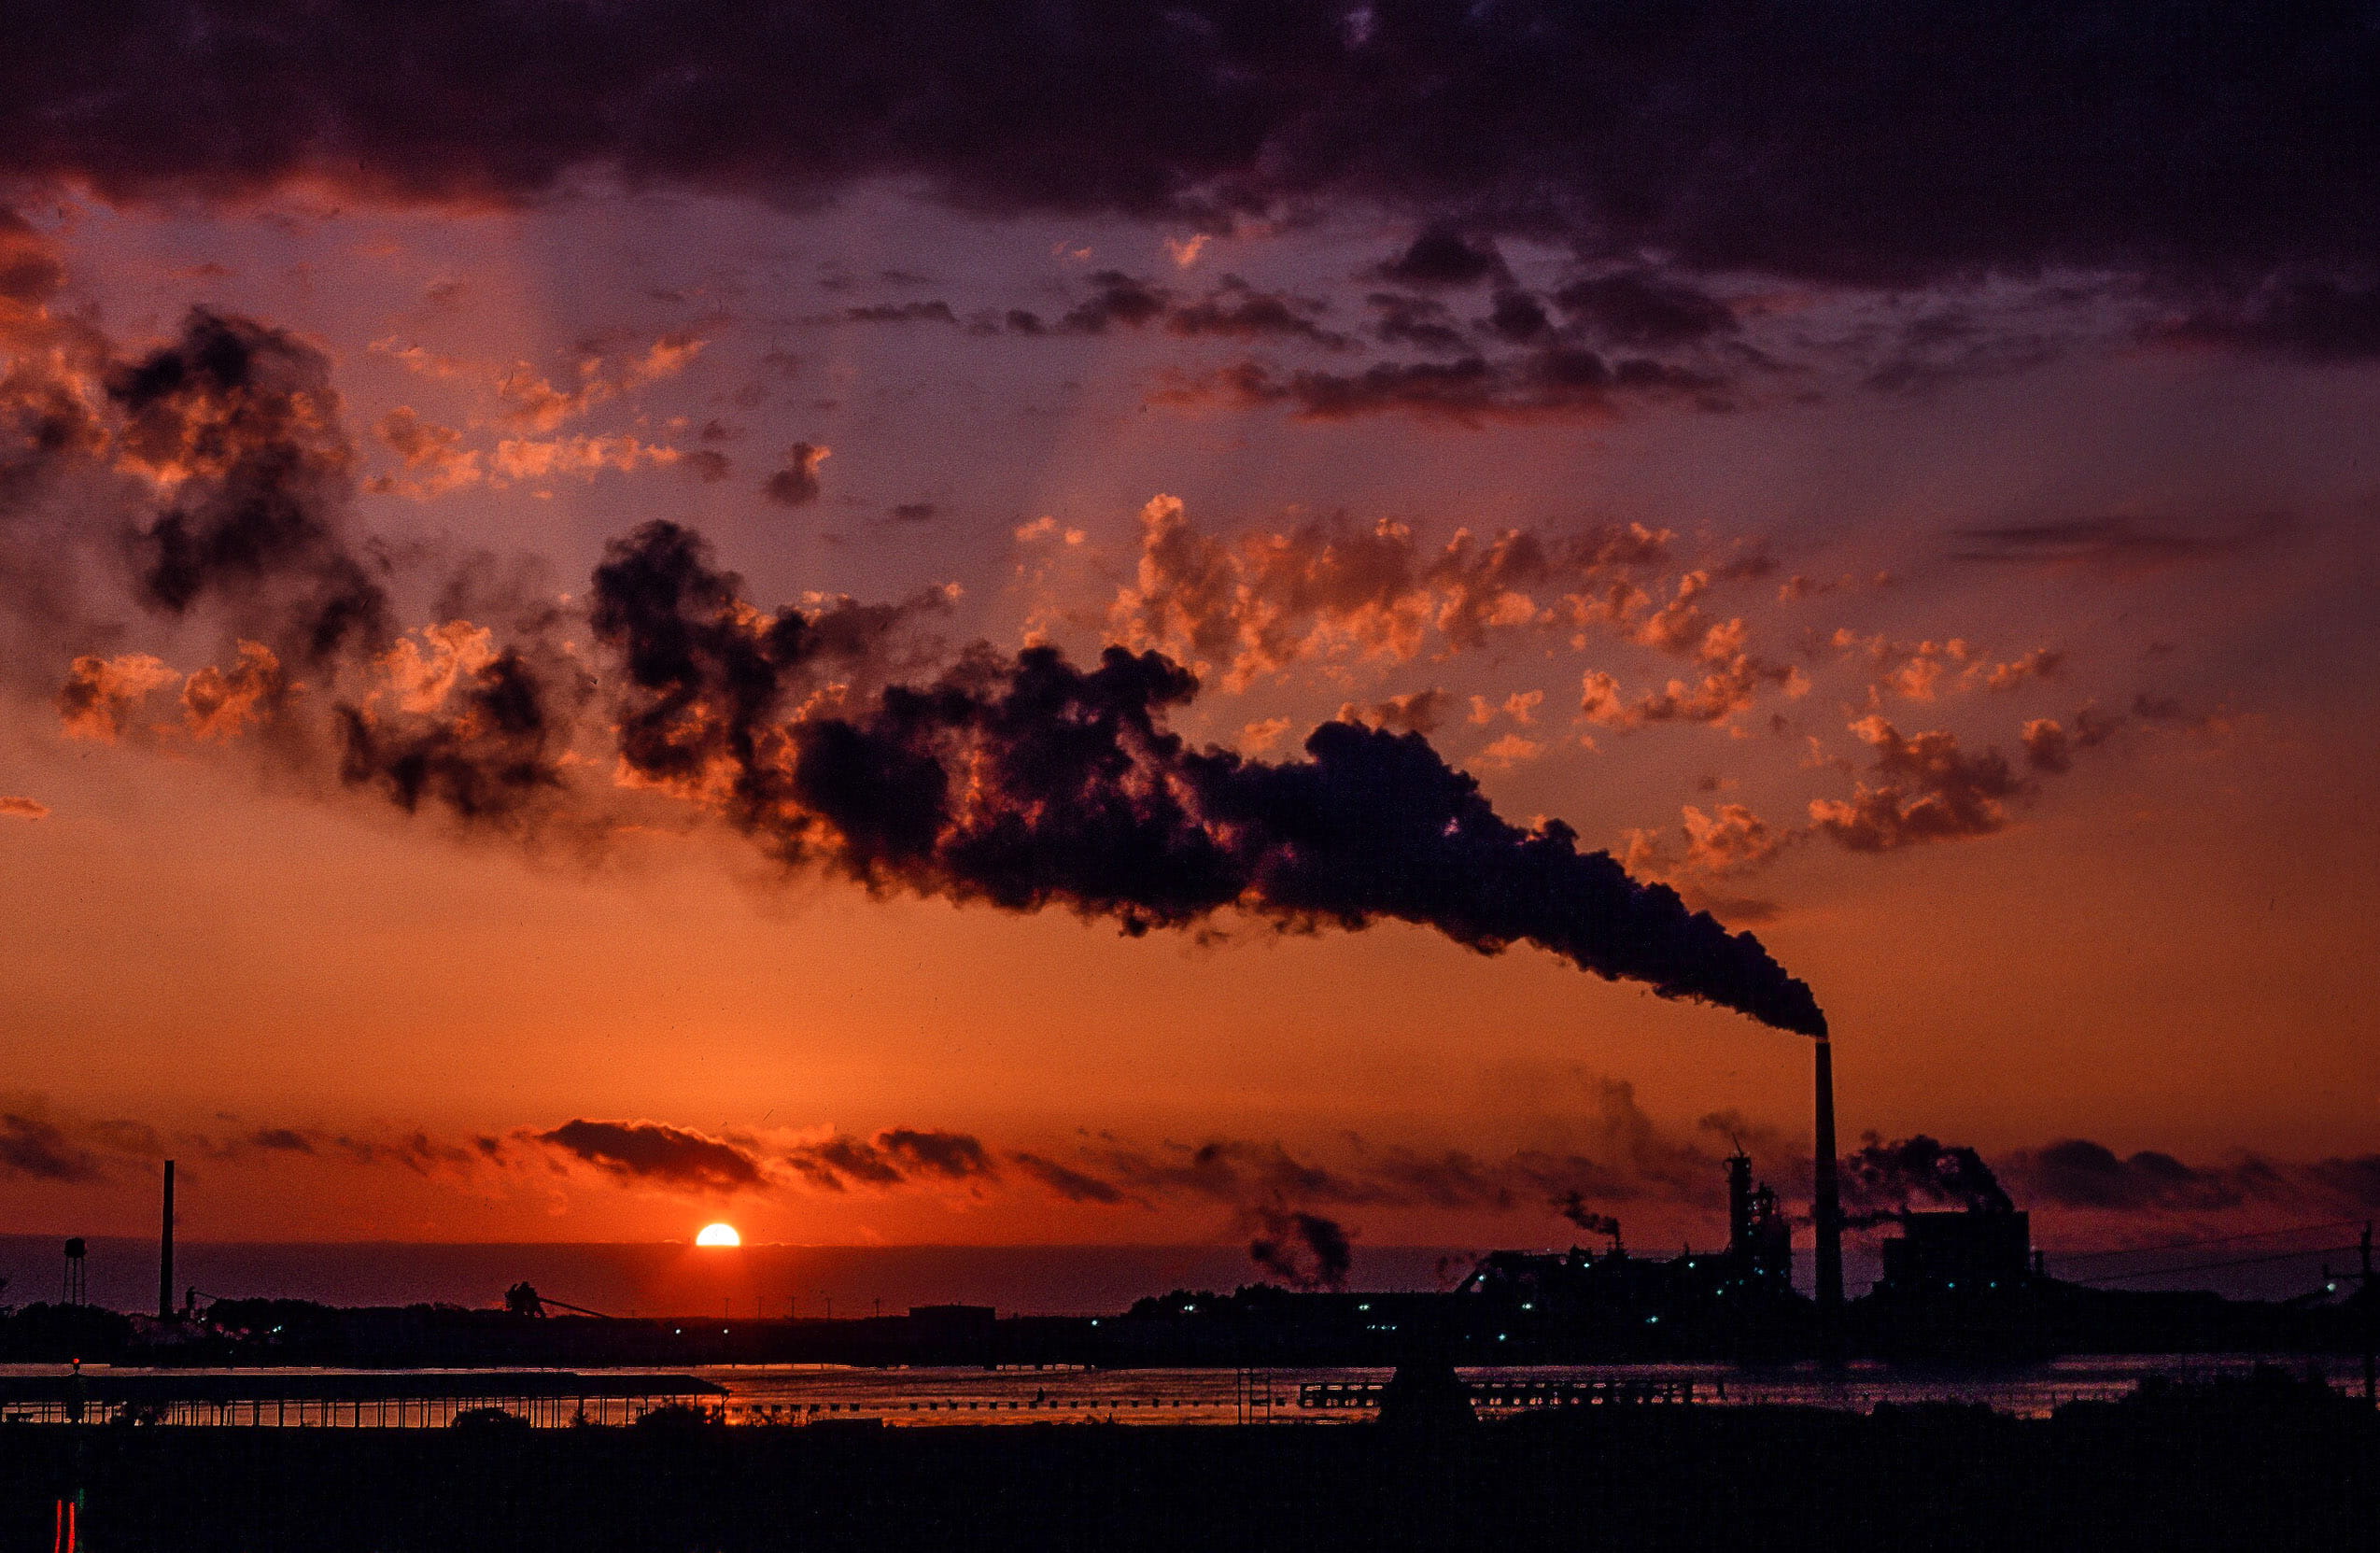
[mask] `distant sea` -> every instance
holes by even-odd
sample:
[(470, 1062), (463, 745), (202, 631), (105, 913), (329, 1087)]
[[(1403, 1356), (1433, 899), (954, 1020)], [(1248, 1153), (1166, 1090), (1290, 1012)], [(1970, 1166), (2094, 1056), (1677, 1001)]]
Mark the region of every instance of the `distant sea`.
[[(512, 1284), (527, 1279), (545, 1296), (611, 1315), (830, 1315), (897, 1314), (916, 1305), (956, 1303), (993, 1306), (1005, 1314), (1115, 1314), (1143, 1296), (1180, 1289), (1226, 1291), (1267, 1278), (1239, 1245), (817, 1247), (766, 1245), (717, 1250), (676, 1243), (183, 1242), (177, 1246), (176, 1286), (213, 1297), (287, 1297), (343, 1305), (403, 1305), (425, 1301), (493, 1307)], [(2314, 1249), (2245, 1266), (2208, 1265), (2204, 1251), (2175, 1248), (2078, 1263), (2052, 1255), (2051, 1275), (2116, 1279), (2118, 1288), (2210, 1288), (2232, 1297), (2283, 1299), (2322, 1289), (2324, 1255)], [(1447, 1289), (1469, 1272), (1481, 1248), (1357, 1245), (1349, 1285), (1359, 1290)], [(148, 1237), (91, 1237), (87, 1248), (89, 1299), (125, 1311), (152, 1309), (157, 1296), (157, 1246)], [(0, 1306), (60, 1298), (63, 1240), (50, 1235), (0, 1235)], [(1880, 1272), (1871, 1237), (1846, 1246), (1846, 1285), (1856, 1295)], [(1809, 1254), (1796, 1246), (1796, 1279), (1808, 1293)], [(2136, 1270), (2163, 1267), (2171, 1276), (2135, 1277)]]
[[(1177, 1288), (1228, 1290), (1262, 1277), (1240, 1246), (810, 1247), (768, 1245), (719, 1250), (679, 1244), (436, 1244), (396, 1242), (276, 1243), (185, 1242), (176, 1245), (176, 1298), (189, 1286), (216, 1298), (285, 1297), (345, 1305), (401, 1305), (425, 1301), (489, 1307), (515, 1282), (527, 1280), (547, 1296), (611, 1315), (761, 1314), (846, 1317), (941, 1303), (986, 1304), (1008, 1314), (1102, 1314), (1120, 1311), (1139, 1297)], [(90, 1300), (127, 1311), (152, 1308), (157, 1296), (157, 1245), (149, 1238), (92, 1237), (85, 1259)], [(1373, 1289), (1437, 1289), (1469, 1272), (1472, 1255), (1447, 1247), (1359, 1247), (1350, 1282)], [(63, 1240), (53, 1236), (0, 1235), (0, 1305), (57, 1300), (63, 1288)]]

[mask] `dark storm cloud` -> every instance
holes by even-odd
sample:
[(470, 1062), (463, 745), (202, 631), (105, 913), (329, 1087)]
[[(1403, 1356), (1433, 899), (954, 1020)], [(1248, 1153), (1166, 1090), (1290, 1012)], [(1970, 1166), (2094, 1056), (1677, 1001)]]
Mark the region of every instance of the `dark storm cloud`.
[(652, 1181), (673, 1188), (725, 1193), (755, 1189), (765, 1184), (760, 1162), (753, 1151), (716, 1137), (655, 1122), (609, 1122), (577, 1119), (536, 1136), (536, 1140), (562, 1151), (615, 1177)]
[(472, 7), (165, 0), (69, 8), (14, 0), (0, 14), (0, 176), (87, 178), (110, 196), (227, 195), (303, 174), (380, 199), (479, 202), (538, 198), (588, 168), (630, 181), (802, 204), (869, 176), (916, 177), (964, 207), (1212, 219), (1221, 212), (1360, 200), (1410, 215), (1419, 234), (1389, 268), (1405, 282), (1485, 279), (1491, 233), (1528, 233), (1615, 259), (1659, 251), (1692, 271), (1758, 270), (1819, 281), (1896, 285), (2063, 267), (2133, 272), (2181, 291), (2233, 298), (2248, 330), (2316, 353), (2369, 348), (2370, 259), (2380, 233), (2380, 125), (2367, 110), (2380, 78), (2380, 35), (2351, 0), (2266, 6), (2157, 0), (2041, 0), (1884, 7), (1866, 0), (1697, 0), (1615, 8), (1549, 0), (1380, 0), (1354, 26), (1338, 0), (857, 6), (520, 0)]

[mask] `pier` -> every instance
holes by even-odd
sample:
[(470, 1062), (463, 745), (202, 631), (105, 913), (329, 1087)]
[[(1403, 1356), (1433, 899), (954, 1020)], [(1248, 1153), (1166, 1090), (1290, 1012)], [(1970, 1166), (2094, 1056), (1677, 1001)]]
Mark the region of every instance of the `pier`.
[[(1590, 1381), (1477, 1380), (1466, 1383), (1473, 1407), (1505, 1410), (1615, 1405), (1688, 1405), (1694, 1402), (1694, 1383), (1689, 1379), (1619, 1379)], [(1385, 1381), (1306, 1382), (1299, 1387), (1298, 1406), (1306, 1409), (1378, 1408), (1388, 1385)]]
[(723, 1398), (725, 1389), (691, 1376), (665, 1374), (585, 1374), (548, 1370), (447, 1372), (232, 1371), (131, 1373), (93, 1370), (71, 1374), (0, 1376), (0, 1423), (120, 1422), (245, 1427), (436, 1427), (475, 1408), (499, 1408), (540, 1426), (564, 1426), (582, 1417), (595, 1423), (627, 1423), (659, 1405)]

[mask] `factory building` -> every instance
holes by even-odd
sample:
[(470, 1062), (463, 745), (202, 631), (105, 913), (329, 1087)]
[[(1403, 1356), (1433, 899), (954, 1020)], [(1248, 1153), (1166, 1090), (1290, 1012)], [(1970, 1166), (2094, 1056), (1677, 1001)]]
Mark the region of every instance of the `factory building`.
[(2031, 1258), (2029, 1214), (2021, 1210), (1907, 1212), (1900, 1216), (1901, 1235), (1881, 1244), (1882, 1276), (1875, 1292), (1889, 1299), (1908, 1300), (1950, 1298), (2017, 1292), (2028, 1286)]
[(1739, 1151), (1726, 1161), (1729, 1210), (1728, 1286), (1748, 1294), (1776, 1296), (1792, 1292), (1791, 1225), (1773, 1189), (1764, 1182), (1754, 1185), (1750, 1156)]

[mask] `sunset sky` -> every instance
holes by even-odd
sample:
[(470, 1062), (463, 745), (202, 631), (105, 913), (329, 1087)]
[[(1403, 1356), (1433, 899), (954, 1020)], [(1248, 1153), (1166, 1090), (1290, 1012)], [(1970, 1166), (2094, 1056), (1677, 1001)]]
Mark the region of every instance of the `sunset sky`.
[[(2380, 487), (2380, 36), (2359, 6), (1300, 3), (374, 7), (162, 1), (13, 17), (0, 76), (0, 1231), (140, 1234), (163, 1157), (178, 1158), (192, 1239), (673, 1240), (724, 1218), (753, 1244), (1231, 1243), (1285, 1210), (1328, 1214), (1369, 1246), (1568, 1244), (1565, 1199), (1619, 1217), (1635, 1244), (1713, 1240), (1731, 1136), (1796, 1197), (1809, 1179), (1808, 1039), (1768, 1024), (1804, 981), (1834, 1034), (1845, 1144), (1923, 1135), (1982, 1151), (2053, 1248), (2360, 1216), (2380, 1207), (2373, 890)], [(1574, 902), (1557, 820), (1657, 892)], [(1341, 834), (1398, 782), (1469, 818)], [(1586, 950), (1488, 944), (1538, 919), (1570, 922)]]

